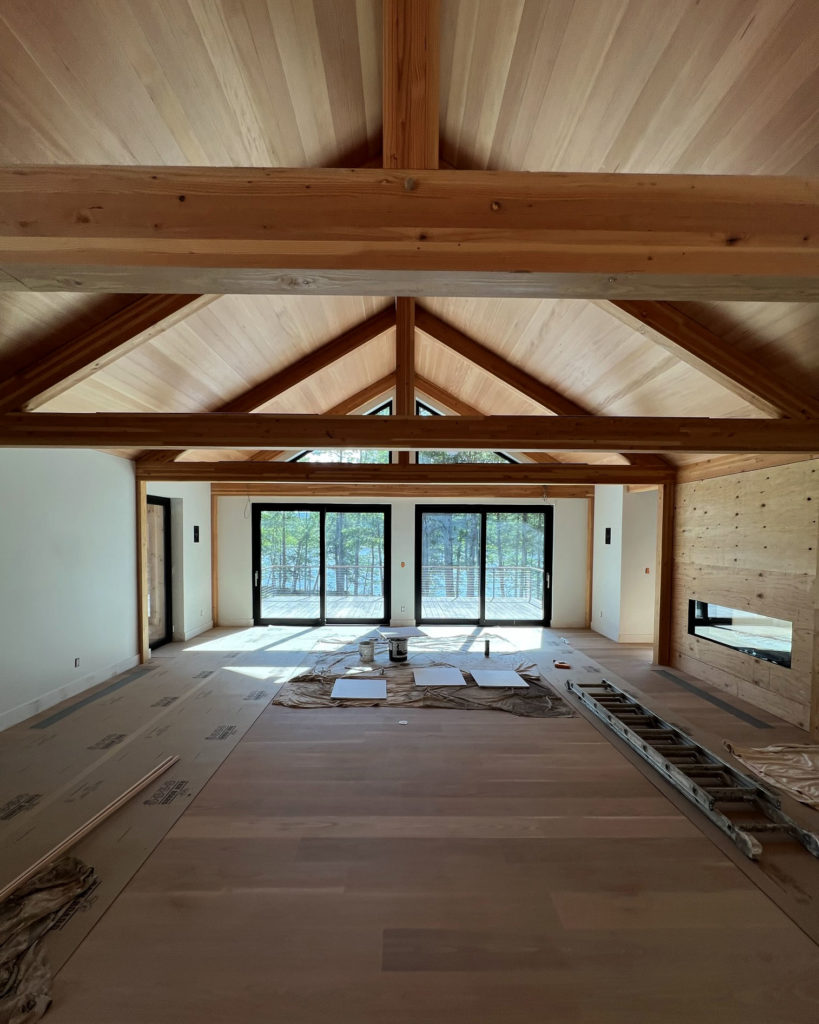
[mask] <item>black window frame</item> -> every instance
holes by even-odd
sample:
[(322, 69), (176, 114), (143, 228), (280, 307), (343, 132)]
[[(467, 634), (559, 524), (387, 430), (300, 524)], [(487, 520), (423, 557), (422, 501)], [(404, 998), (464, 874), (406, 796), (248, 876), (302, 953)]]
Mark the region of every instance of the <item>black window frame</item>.
[[(546, 628), (550, 626), (552, 614), (552, 586), (554, 531), (554, 510), (552, 505), (441, 504), (419, 505), (415, 509), (415, 618), (418, 625), (422, 625), (533, 626)], [(486, 515), (493, 513), (523, 513), (537, 513), (544, 514), (543, 605), (543, 619), (487, 619), (485, 614), (486, 594)], [(423, 515), (429, 513), (477, 513), (481, 515), (480, 530), (481, 558), (479, 580), (479, 603), (480, 613), (478, 618), (429, 618), (422, 615), (422, 561)]]
[[(416, 397), (415, 404), (415, 415), (424, 415), (420, 411), (423, 407), (429, 415), (440, 416), (447, 415), (426, 402)], [(493, 451), (493, 453), (503, 461), (512, 464), (519, 464), (519, 460), (512, 457), (506, 453), (501, 451)], [(421, 461), (419, 457), (426, 449), (419, 449), (416, 453), (415, 460), (417, 464), (424, 464), (428, 465), (436, 463), (425, 463)], [(452, 465), (461, 464), (453, 462)]]
[[(391, 398), (386, 400), (364, 414), (367, 415), (381, 415), (383, 409), (389, 409), (388, 415), (393, 415), (393, 401)], [(317, 448), (305, 449), (285, 461), (292, 462), (301, 462), (313, 451), (321, 449)], [(365, 465), (374, 465), (391, 464), (393, 461), (393, 454), (391, 450), (387, 450), (388, 458), (387, 463), (361, 463)], [(360, 448), (358, 450), (367, 450)]]
[[(253, 625), (298, 625), (317, 626), (339, 624), (388, 624), (391, 617), (391, 516), (392, 508), (390, 504), (372, 504), (281, 502), (273, 503), (253, 502), (251, 506), (251, 582), (253, 598)], [(319, 618), (270, 618), (261, 616), (261, 518), (264, 511), (298, 511), (319, 512), (319, 546), (320, 550), (319, 587)], [(325, 525), (327, 512), (378, 512), (384, 515), (384, 617), (352, 618), (326, 617), (326, 578)]]

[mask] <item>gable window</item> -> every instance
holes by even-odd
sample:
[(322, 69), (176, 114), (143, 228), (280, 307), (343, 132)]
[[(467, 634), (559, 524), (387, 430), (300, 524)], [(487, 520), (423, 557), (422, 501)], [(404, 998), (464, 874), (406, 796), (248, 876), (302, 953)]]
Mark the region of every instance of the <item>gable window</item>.
[[(517, 461), (503, 452), (487, 450), (457, 450), (453, 451), (439, 450), (417, 451), (417, 462), (421, 464), (482, 464), (513, 463)], [(421, 400), (416, 400), (416, 415), (423, 416), (439, 416), (445, 415)]]
[[(347, 448), (343, 449), (315, 449), (303, 451), (288, 461), (316, 463), (373, 464), (386, 464), (391, 462), (391, 451), (380, 449)], [(393, 415), (393, 402), (389, 400), (369, 411), (366, 415)]]

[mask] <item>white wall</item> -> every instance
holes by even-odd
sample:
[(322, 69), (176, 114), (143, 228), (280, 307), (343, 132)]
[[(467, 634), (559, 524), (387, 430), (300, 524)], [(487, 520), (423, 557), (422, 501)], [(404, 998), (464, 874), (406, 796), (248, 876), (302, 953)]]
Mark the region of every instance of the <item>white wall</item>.
[[(592, 608), (592, 628), (616, 642), (649, 642), (653, 641), (656, 561), (657, 491), (629, 493), (623, 485), (598, 485), (595, 491), (594, 553)], [(605, 528), (611, 528), (611, 544), (605, 545)]]
[[(594, 630), (615, 641), (620, 639), (623, 497), (625, 489), (619, 485), (597, 485), (595, 491), (592, 604), (591, 626)], [(605, 528), (611, 529), (610, 545), (605, 544)]]
[[(252, 625), (251, 501), (241, 497), (220, 497), (218, 509), (218, 546), (219, 624), (233, 626)], [(585, 623), (585, 606), (587, 503), (586, 499), (560, 499), (546, 504), (554, 505), (554, 555), (552, 584), (553, 602), (552, 625), (556, 628), (584, 627)], [(366, 504), (390, 504), (392, 511), (391, 564), (392, 568), (391, 621), (394, 626), (415, 623), (415, 581), (414, 544), (416, 504), (431, 504), (432, 500), (417, 502), (407, 499), (384, 501), (368, 498)], [(543, 505), (543, 502), (526, 502), (519, 499), (505, 499), (491, 502), (485, 500), (475, 504), (522, 504)], [(464, 504), (463, 499), (439, 500), (434, 504)], [(333, 503), (357, 503), (357, 498), (334, 499)], [(298, 503), (299, 499), (287, 499), (281, 503)], [(258, 499), (263, 504), (274, 499)]]
[(135, 483), (131, 462), (95, 451), (0, 450), (0, 728), (6, 727), (137, 664), (136, 597)]
[[(172, 562), (173, 584), (172, 590), (173, 640), (187, 640), (212, 627), (211, 586), (211, 527), (210, 484), (201, 482), (152, 482), (148, 483), (148, 495), (172, 498)], [(194, 542), (194, 525), (199, 526), (199, 542)]]
[(623, 532), (620, 642), (652, 642), (654, 635), (654, 605), (656, 570), (656, 544), (658, 491), (624, 493), (623, 512)]

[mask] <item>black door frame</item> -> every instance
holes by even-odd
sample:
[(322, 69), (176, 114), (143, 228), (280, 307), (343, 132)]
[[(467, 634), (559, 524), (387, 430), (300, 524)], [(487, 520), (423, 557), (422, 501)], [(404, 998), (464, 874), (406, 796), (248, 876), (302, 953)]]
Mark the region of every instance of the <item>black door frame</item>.
[(173, 637), (172, 567), (171, 514), (171, 498), (147, 495), (146, 499), (147, 503), (163, 507), (164, 586), (165, 590), (165, 632), (162, 638), (149, 644), (149, 649), (153, 650), (172, 641)]
[[(253, 619), (255, 625), (299, 625), (318, 626), (326, 624), (382, 624), (390, 622), (391, 612), (391, 504), (305, 503), (269, 503), (253, 502), (251, 510), (252, 555), (251, 578), (253, 598)], [(319, 546), (320, 552), (319, 575), (319, 618), (262, 618), (261, 613), (261, 516), (264, 511), (306, 511), (319, 513)], [(326, 616), (326, 573), (325, 522), (327, 512), (375, 512), (383, 514), (384, 542), (384, 617), (364, 618), (339, 618)]]
[[(551, 621), (552, 609), (552, 589), (551, 585), (553, 558), (553, 507), (549, 505), (450, 504), (446, 505), (417, 505), (415, 512), (415, 618), (418, 625), (427, 624), (535, 626), (548, 627)], [(505, 513), (537, 512), (544, 514), (543, 605), (543, 619), (497, 619), (487, 620), (485, 614), (486, 564), (486, 527), (487, 513)], [(425, 618), (422, 614), (422, 529), (423, 515), (429, 513), (465, 513), (480, 514), (480, 535), (479, 604), (480, 612), (478, 618)]]

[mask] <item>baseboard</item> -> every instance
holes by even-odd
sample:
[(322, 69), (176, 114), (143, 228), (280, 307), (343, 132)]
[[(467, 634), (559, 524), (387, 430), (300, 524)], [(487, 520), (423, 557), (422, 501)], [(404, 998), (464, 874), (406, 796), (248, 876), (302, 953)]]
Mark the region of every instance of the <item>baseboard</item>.
[(185, 632), (183, 640), (187, 642), (205, 632), (211, 630), (214, 626), (213, 622), (210, 621), (202, 625), (191, 630)]
[(23, 703), (0, 714), (0, 731), (7, 729), (93, 687), (98, 685), (134, 667), (139, 664), (139, 657), (135, 655), (65, 684), (29, 701)]
[(416, 622), (414, 618), (391, 618), (389, 625), (394, 628), (415, 626)]
[(621, 634), (616, 642), (620, 643), (651, 644), (654, 640), (653, 634)]

